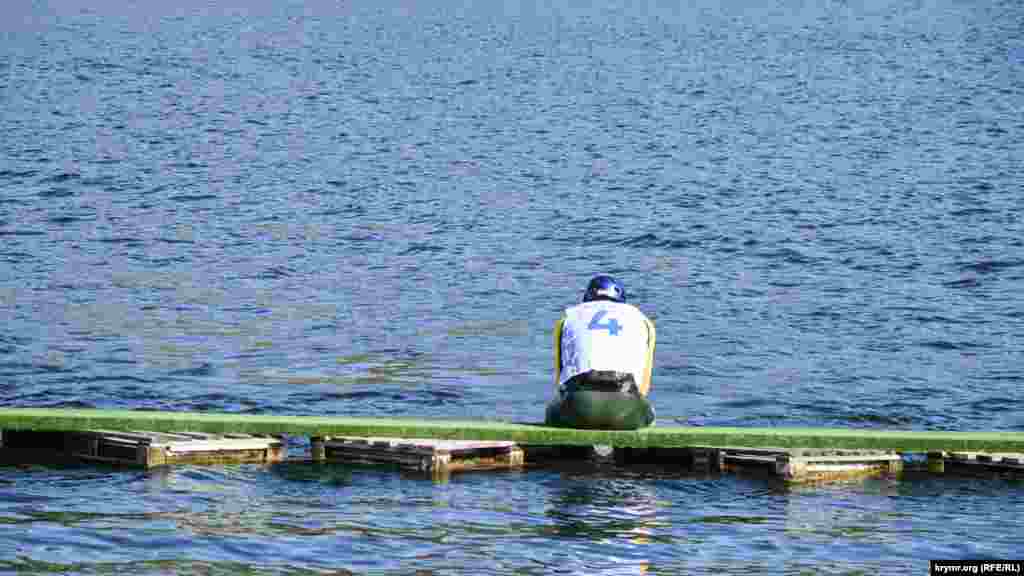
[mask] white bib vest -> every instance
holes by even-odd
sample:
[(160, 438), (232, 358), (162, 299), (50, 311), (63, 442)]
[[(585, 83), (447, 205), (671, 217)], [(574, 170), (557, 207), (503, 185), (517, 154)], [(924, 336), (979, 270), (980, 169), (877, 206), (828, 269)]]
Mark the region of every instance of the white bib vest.
[(601, 300), (583, 303), (566, 310), (561, 335), (561, 370), (559, 376), (559, 384), (563, 384), (572, 377), (590, 371), (614, 371), (630, 373), (638, 385), (643, 381), (648, 354), (649, 338), (647, 319), (639, 309), (629, 304)]

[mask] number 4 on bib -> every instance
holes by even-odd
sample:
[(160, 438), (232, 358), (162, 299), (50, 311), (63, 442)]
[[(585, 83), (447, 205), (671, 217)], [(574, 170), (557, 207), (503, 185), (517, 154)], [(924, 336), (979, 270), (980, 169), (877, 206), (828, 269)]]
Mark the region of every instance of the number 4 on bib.
[(617, 336), (623, 328), (614, 317), (610, 318), (605, 322), (601, 321), (605, 318), (607, 311), (605, 310), (599, 310), (594, 315), (588, 325), (588, 330), (607, 330), (611, 336)]

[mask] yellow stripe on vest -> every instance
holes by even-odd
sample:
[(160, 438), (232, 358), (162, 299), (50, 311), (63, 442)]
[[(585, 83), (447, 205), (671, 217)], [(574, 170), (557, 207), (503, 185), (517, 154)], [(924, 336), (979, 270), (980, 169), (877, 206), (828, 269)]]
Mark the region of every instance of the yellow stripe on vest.
[(561, 366), (561, 342), (562, 332), (565, 319), (564, 316), (556, 322), (554, 329), (554, 383), (557, 394), (559, 386)]
[(639, 385), (639, 389), (642, 396), (647, 396), (651, 386), (653, 369), (654, 353), (656, 341), (656, 332), (654, 324), (650, 319), (645, 319), (648, 329), (647, 355), (643, 380)]

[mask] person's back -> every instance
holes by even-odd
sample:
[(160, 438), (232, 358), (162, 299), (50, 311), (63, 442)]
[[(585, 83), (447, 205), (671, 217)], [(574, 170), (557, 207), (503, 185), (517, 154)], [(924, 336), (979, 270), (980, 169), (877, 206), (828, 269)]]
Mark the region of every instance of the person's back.
[(556, 398), (549, 404), (545, 420), (547, 425), (567, 427), (611, 429), (634, 429), (650, 425), (654, 419), (653, 409), (646, 398), (650, 388), (655, 340), (654, 325), (639, 309), (625, 302), (625, 291), (615, 279), (602, 275), (594, 278), (589, 284), (582, 303), (567, 309), (555, 327), (555, 370)]

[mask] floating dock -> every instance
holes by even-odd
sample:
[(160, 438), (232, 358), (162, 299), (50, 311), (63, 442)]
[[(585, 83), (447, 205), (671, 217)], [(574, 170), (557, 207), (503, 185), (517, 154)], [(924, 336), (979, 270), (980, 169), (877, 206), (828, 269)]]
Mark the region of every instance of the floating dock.
[(926, 453), (935, 451), (952, 452), (1024, 453), (1024, 432), (968, 432), (817, 428), (755, 428), (660, 426), (634, 431), (613, 431), (552, 428), (539, 425), (499, 422), (337, 417), (331, 416), (280, 416), (256, 414), (171, 412), (118, 410), (21, 408), (0, 408), (0, 430), (95, 430), (172, 432), (204, 432), (214, 434), (254, 434), (317, 437), (383, 437), (413, 439), (510, 441), (523, 445), (551, 445), (572, 446), (603, 445), (634, 448), (668, 448), (705, 447), (794, 448), (874, 450)]
[(760, 474), (788, 482), (813, 482), (855, 479), (873, 476), (897, 476), (904, 471), (904, 455), (927, 455), (927, 470), (933, 473), (959, 472), (1024, 474), (1024, 432), (947, 432), (782, 428), (655, 427), (636, 431), (577, 430), (498, 422), (256, 415), (103, 410), (0, 408), (0, 461), (18, 464), (68, 460), (148, 467), (176, 464), (259, 463), (281, 462), (287, 454), (282, 435), (309, 436), (311, 461), (394, 466), (439, 477), (459, 471), (510, 469), (589, 457), (595, 444), (609, 447), (604, 455), (623, 465), (645, 463), (710, 473)]

